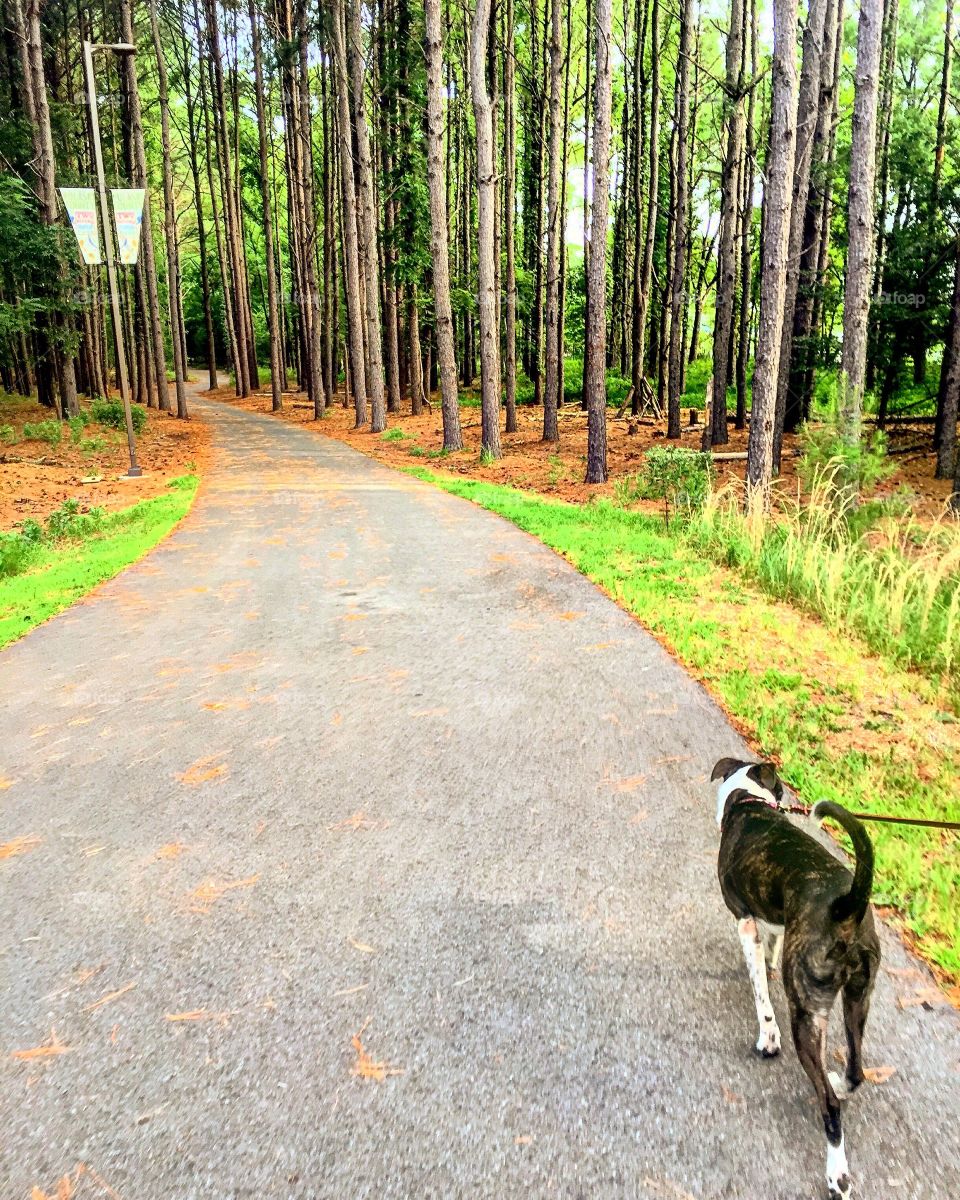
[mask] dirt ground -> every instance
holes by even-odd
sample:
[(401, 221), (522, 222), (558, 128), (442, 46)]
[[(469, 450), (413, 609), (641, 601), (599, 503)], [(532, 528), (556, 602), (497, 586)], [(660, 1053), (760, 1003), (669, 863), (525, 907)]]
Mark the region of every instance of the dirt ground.
[[(475, 407), (460, 408), (465, 450), (439, 458), (427, 456), (443, 446), (439, 395), (433, 396), (431, 411), (414, 418), (408, 411), (389, 415), (389, 428), (402, 430), (404, 439), (390, 440), (353, 427), (354, 413), (338, 401), (315, 426), (319, 432), (337, 438), (392, 466), (419, 466), (530, 490), (571, 502), (581, 502), (597, 496), (613, 496), (616, 479), (639, 471), (646, 449), (665, 441), (666, 421), (638, 421), (628, 416), (608, 419), (608, 482), (600, 485), (584, 484), (587, 441), (586, 413), (569, 404), (560, 411), (560, 445), (548, 445), (541, 441), (542, 410), (527, 405), (518, 409), (518, 432), (502, 435), (503, 458), (486, 466), (480, 463), (480, 409)], [(916, 516), (930, 520), (941, 513), (951, 491), (949, 481), (934, 480), (934, 452), (921, 450), (899, 453), (898, 448), (930, 441), (930, 426), (899, 427), (889, 435), (898, 471), (881, 488), (888, 493), (905, 484), (916, 494)], [(299, 424), (314, 425), (313, 410), (302, 394), (287, 393), (280, 418)], [(270, 412), (270, 395), (262, 391), (239, 400), (231, 387), (207, 394), (252, 411)], [(797, 491), (796, 461), (797, 437), (788, 433), (784, 440), (784, 460), (780, 486), (789, 492)], [(699, 450), (702, 430), (702, 414), (684, 410), (681, 445)], [(745, 461), (717, 462), (719, 482), (745, 475)], [(748, 433), (730, 426), (730, 444), (722, 448), (723, 453), (746, 452)], [(698, 424), (689, 424), (694, 415)]]
[(155, 409), (147, 409), (147, 427), (137, 440), (137, 456), (144, 473), (138, 480), (121, 479), (129, 464), (125, 432), (110, 429), (91, 423), (84, 430), (83, 439), (102, 438), (105, 444), (101, 450), (84, 449), (72, 444), (68, 427), (58, 447), (39, 440), (21, 440), (23, 424), (51, 420), (51, 412), (36, 403), (16, 397), (0, 396), (0, 426), (9, 425), (15, 429), (15, 443), (0, 445), (0, 531), (10, 530), (27, 517), (42, 521), (67, 499), (78, 499), (84, 512), (93, 507), (115, 510), (163, 493), (170, 478), (203, 470), (209, 451), (208, 429), (197, 417), (184, 421)]

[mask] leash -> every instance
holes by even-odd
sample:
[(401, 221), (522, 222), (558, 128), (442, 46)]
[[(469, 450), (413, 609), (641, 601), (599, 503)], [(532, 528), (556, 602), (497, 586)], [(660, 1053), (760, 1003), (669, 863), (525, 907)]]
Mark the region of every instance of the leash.
[[(952, 821), (902, 817), (896, 816), (858, 812), (847, 810), (855, 818), (861, 821), (890, 823), (943, 829), (960, 831), (960, 821)], [(798, 804), (793, 805), (779, 805), (780, 810), (799, 815), (809, 816), (812, 810), (809, 806)]]

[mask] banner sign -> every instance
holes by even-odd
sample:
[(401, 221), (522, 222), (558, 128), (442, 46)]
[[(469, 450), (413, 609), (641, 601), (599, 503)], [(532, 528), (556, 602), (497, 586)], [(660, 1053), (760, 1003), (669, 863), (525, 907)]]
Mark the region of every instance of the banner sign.
[(94, 189), (63, 187), (59, 189), (68, 213), (73, 230), (76, 236), (84, 263), (93, 265), (102, 263), (96, 212)]
[(112, 189), (111, 195), (116, 227), (119, 251), (119, 263), (131, 266), (137, 262), (139, 248), (145, 193), (145, 189)]

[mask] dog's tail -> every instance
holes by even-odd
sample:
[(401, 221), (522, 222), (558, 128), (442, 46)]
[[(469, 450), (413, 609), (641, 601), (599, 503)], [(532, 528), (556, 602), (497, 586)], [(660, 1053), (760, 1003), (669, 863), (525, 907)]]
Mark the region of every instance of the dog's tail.
[(853, 844), (856, 856), (855, 872), (852, 886), (849, 892), (833, 901), (832, 916), (837, 923), (853, 917), (857, 925), (863, 918), (869, 903), (873, 877), (874, 855), (872, 843), (861, 822), (840, 805), (830, 801), (821, 801), (813, 807), (812, 816), (818, 820), (829, 817), (836, 821), (848, 834)]

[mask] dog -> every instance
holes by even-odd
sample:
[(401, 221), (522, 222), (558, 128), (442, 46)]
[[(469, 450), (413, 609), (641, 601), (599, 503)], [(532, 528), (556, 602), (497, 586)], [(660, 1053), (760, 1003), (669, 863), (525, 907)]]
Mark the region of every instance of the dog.
[[(814, 819), (832, 818), (849, 834), (857, 856), (854, 874), (779, 809), (784, 790), (773, 765), (723, 758), (716, 763), (710, 780), (718, 781), (717, 820), (721, 833), (717, 871), (724, 900), (735, 918), (754, 994), (759, 1028), (756, 1050), (764, 1059), (778, 1055), (782, 1039), (769, 995), (765, 957), (758, 920), (774, 931), (771, 965), (775, 970), (782, 950), (782, 980), (788, 1003), (794, 1044), (802, 1065), (815, 1089), (827, 1139), (826, 1175), (830, 1200), (849, 1200), (852, 1188), (845, 1152), (840, 1106), (863, 1083), (862, 1040), (881, 952), (869, 901), (873, 874), (873, 846), (861, 823), (840, 805), (823, 800), (813, 808)], [(844, 1078), (825, 1068), (828, 1018), (839, 993), (842, 999), (848, 1053)]]

